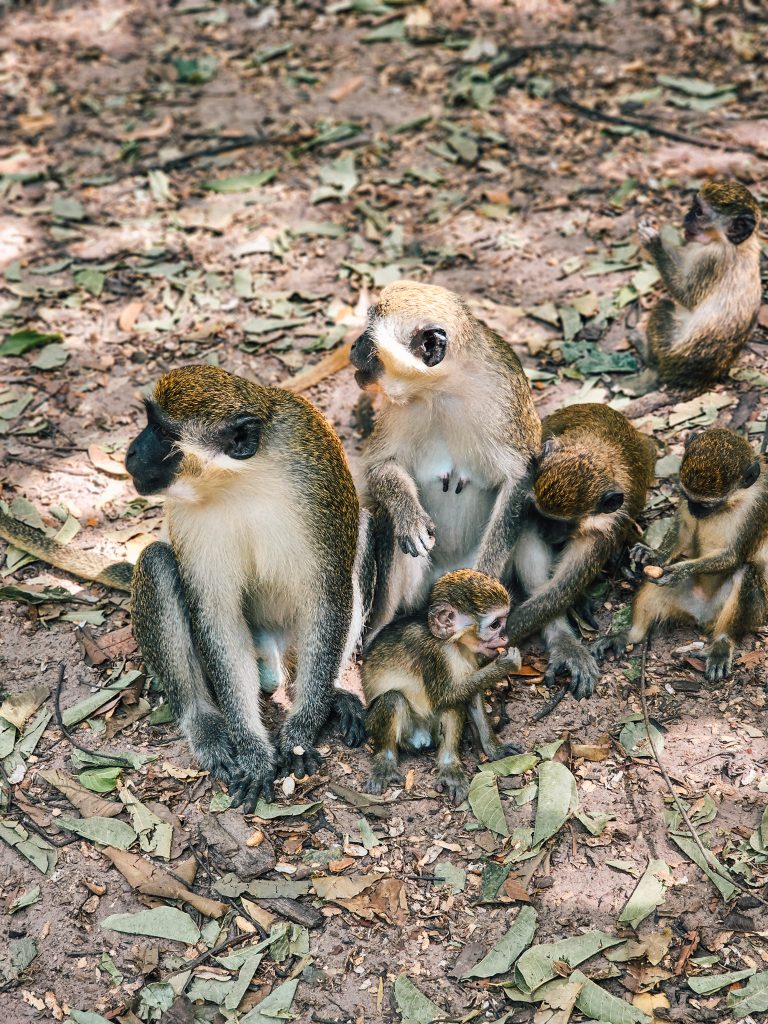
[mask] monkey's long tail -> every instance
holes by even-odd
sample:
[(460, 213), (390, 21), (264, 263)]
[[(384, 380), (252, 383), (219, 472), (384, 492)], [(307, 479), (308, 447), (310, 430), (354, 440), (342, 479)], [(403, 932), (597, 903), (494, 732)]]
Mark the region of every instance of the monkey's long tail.
[(83, 580), (97, 582), (117, 590), (130, 592), (133, 567), (129, 562), (110, 563), (100, 558), (59, 543), (51, 539), (44, 533), (7, 515), (0, 511), (0, 537), (26, 552), (54, 567), (67, 572)]

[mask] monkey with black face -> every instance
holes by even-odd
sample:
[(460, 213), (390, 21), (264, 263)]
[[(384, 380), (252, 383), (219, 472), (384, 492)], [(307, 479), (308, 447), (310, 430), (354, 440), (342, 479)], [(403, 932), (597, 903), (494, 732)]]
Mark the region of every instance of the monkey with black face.
[(607, 406), (592, 404), (567, 406), (545, 418), (542, 425), (544, 442), (527, 511), (527, 522), (514, 550), (514, 574), (527, 599), (510, 613), (507, 625), (510, 642), (515, 646), (532, 633), (542, 632), (550, 658), (545, 680), (551, 685), (559, 672), (571, 674), (570, 690), (578, 699), (592, 695), (599, 671), (596, 660), (570, 627), (567, 615), (609, 560), (618, 555), (636, 527), (635, 520), (643, 509), (655, 467), (655, 447), (651, 439), (638, 432), (624, 416)]
[(378, 577), (376, 604), (371, 622), (370, 638), (396, 615), (422, 606), (435, 579), (456, 568), (471, 567), (502, 578), (520, 527), (522, 503), (529, 483), (532, 460), (539, 448), (540, 425), (522, 366), (508, 344), (474, 316), (458, 296), (443, 288), (402, 280), (386, 287), (370, 311), (368, 328), (353, 346), (352, 359), (360, 386), (378, 383), (384, 391), (384, 403), (364, 451), (367, 490), (375, 520)]
[(681, 498), (674, 524), (657, 552), (638, 543), (630, 556), (645, 568), (647, 578), (634, 599), (630, 633), (606, 638), (595, 645), (598, 654), (641, 642), (656, 624), (691, 622), (710, 633), (712, 640), (706, 659), (706, 678), (716, 682), (730, 676), (735, 644), (768, 621), (768, 455), (756, 456), (748, 442), (729, 429), (712, 428), (688, 437), (679, 475)]
[(398, 751), (416, 752), (437, 746), (437, 791), (444, 791), (458, 805), (467, 795), (468, 781), (460, 760), (459, 746), (467, 717), (481, 750), (492, 760), (518, 752), (517, 746), (499, 744), (485, 710), (482, 693), (488, 687), (520, 667), (519, 651), (506, 651), (505, 620), (509, 610), (509, 595), (499, 580), (466, 568), (443, 576), (431, 588), (428, 610), (397, 620), (380, 632), (369, 648), (362, 670), (363, 689), (369, 706), (365, 725), (376, 749), (367, 790), (379, 794), (390, 785), (403, 784), (398, 765)]
[[(358, 745), (364, 737), (362, 707), (356, 697), (337, 688), (339, 675), (357, 643), (371, 602), (374, 576), (368, 513), (361, 511), (341, 443), (319, 412), (303, 399), (278, 388), (262, 387), (212, 366), (178, 368), (160, 378), (147, 405), (147, 425), (128, 449), (126, 466), (139, 493), (165, 495), (167, 542), (151, 543), (134, 566), (103, 567), (71, 553), (69, 565), (60, 548), (43, 536), (31, 538), (33, 551), (63, 568), (124, 588), (131, 579), (133, 630), (148, 668), (163, 683), (171, 707), (202, 766), (227, 783), (237, 803), (251, 810), (260, 796), (272, 799), (273, 781), (280, 766), (300, 777), (318, 767), (315, 738), (333, 710), (349, 742)], [(282, 651), (296, 648), (296, 702), (273, 746), (260, 715), (260, 688), (273, 692), (282, 678)], [(2, 529), (2, 535), (25, 547), (28, 530)]]
[(649, 317), (643, 356), (647, 364), (654, 368), (661, 382), (684, 388), (703, 387), (723, 378), (753, 331), (761, 303), (760, 246), (757, 231), (760, 220), (760, 207), (747, 188), (734, 181), (710, 181), (701, 186), (684, 221), (685, 242), (682, 246), (668, 245), (646, 220), (640, 223), (640, 237), (660, 274), (669, 295), (657, 301)]

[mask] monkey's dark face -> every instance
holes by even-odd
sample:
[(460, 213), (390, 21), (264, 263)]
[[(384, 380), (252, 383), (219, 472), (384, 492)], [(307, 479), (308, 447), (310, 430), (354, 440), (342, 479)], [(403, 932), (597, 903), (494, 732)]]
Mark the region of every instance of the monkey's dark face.
[(558, 549), (567, 543), (578, 526), (578, 520), (558, 518), (544, 514), (537, 506), (535, 500), (530, 500), (527, 509), (527, 518), (535, 524), (538, 533), (547, 544)]
[(379, 319), (373, 311), (369, 327), (353, 344), (350, 358), (357, 371), (355, 376), (358, 384), (364, 388), (376, 381), (387, 371), (396, 376), (410, 376), (421, 368), (432, 368), (438, 366), (446, 356), (448, 340), (447, 331), (439, 325), (421, 326), (410, 329), (393, 318)]
[[(126, 457), (126, 467), (139, 494), (148, 495), (167, 492), (180, 475), (200, 476), (206, 464), (212, 464), (219, 469), (237, 468), (237, 464), (250, 458), (258, 451), (262, 426), (258, 418), (247, 412), (234, 413), (218, 422), (208, 423), (197, 420), (182, 422), (174, 420), (153, 400), (146, 402), (147, 424), (130, 445)], [(187, 465), (191, 458), (195, 468), (194, 474)]]
[(754, 199), (748, 191), (736, 183), (709, 182), (697, 195), (683, 221), (685, 241), (705, 244), (712, 242), (728, 242), (736, 246), (747, 240), (756, 229), (759, 215)]
[(165, 416), (154, 402), (148, 401), (146, 405), (147, 425), (137, 436), (128, 448), (125, 465), (139, 494), (144, 495), (157, 494), (167, 489), (173, 481), (181, 463), (183, 456), (178, 444), (180, 437), (179, 426)]
[(723, 509), (726, 499), (705, 501), (697, 500), (690, 497), (686, 497), (687, 505), (688, 510), (692, 517), (699, 520), (705, 519)]

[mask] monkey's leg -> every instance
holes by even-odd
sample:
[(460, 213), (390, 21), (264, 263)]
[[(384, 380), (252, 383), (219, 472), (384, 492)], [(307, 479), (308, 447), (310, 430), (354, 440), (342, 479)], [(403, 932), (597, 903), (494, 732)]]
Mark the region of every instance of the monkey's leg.
[(768, 615), (766, 604), (766, 594), (761, 572), (754, 566), (749, 565), (734, 575), (732, 587), (712, 626), (712, 643), (707, 654), (706, 667), (706, 676), (709, 681), (716, 682), (722, 681), (731, 674), (732, 662), (736, 641), (764, 624)]
[(141, 553), (133, 574), (132, 621), (134, 634), (150, 673), (161, 681), (172, 711), (201, 766), (213, 776), (229, 784), (238, 776), (237, 754), (222, 713), (213, 701), (202, 664), (195, 649), (177, 561), (170, 546), (162, 542), (153, 542)]
[(342, 716), (357, 705), (362, 716), (362, 706), (357, 698), (339, 688), (339, 677), (346, 657), (351, 654), (351, 637), (355, 630), (354, 598), (350, 581), (347, 594), (340, 587), (335, 593), (317, 594), (311, 620), (302, 628), (297, 639), (298, 660), (296, 678), (296, 701), (277, 738), (278, 755), (281, 766), (299, 778), (315, 773), (323, 759), (315, 747), (317, 736), (334, 708), (338, 707)]
[(452, 803), (457, 806), (467, 797), (469, 782), (460, 760), (459, 749), (465, 718), (464, 708), (451, 708), (440, 712), (440, 741), (437, 753), (437, 781), (435, 787), (438, 792), (445, 792)]
[(632, 623), (626, 638), (628, 644), (635, 645), (644, 640), (655, 624), (665, 621), (674, 622), (689, 620), (693, 617), (685, 602), (685, 595), (677, 588), (660, 589), (650, 582), (645, 582), (636, 594), (632, 609)]
[(375, 699), (368, 710), (366, 717), (366, 730), (373, 740), (376, 750), (372, 763), (370, 775), (364, 787), (368, 793), (381, 794), (390, 786), (402, 786), (404, 781), (398, 765), (398, 749), (401, 738), (410, 734), (411, 728), (411, 717), (410, 708), (406, 699), (400, 692), (395, 690), (385, 692)]
[(467, 714), (472, 727), (478, 746), (490, 760), (497, 760), (504, 757), (521, 752), (521, 748), (511, 743), (500, 744), (486, 711), (483, 694), (478, 694), (467, 704)]

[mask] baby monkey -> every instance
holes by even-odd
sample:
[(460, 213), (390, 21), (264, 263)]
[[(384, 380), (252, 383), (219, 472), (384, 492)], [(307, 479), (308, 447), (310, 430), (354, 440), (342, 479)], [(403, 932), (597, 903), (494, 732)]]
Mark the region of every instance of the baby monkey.
[(641, 354), (661, 382), (687, 389), (706, 386), (724, 377), (754, 329), (761, 302), (759, 223), (761, 210), (749, 189), (734, 181), (707, 181), (700, 189), (683, 221), (685, 241), (682, 246), (668, 244), (647, 220), (639, 224), (640, 239), (659, 272), (669, 297), (660, 298), (650, 313), (645, 344), (639, 343)]
[(647, 578), (635, 597), (630, 633), (605, 638), (592, 649), (599, 655), (641, 642), (655, 624), (691, 622), (708, 631), (712, 640), (706, 659), (706, 678), (715, 683), (730, 675), (735, 643), (768, 622), (768, 455), (756, 456), (748, 442), (730, 430), (715, 428), (689, 435), (680, 469), (681, 498), (674, 524), (657, 552), (639, 543), (631, 551), (632, 560), (642, 565)]
[(499, 744), (484, 708), (483, 690), (521, 667), (517, 649), (507, 651), (506, 620), (509, 610), (509, 594), (498, 580), (477, 570), (463, 569), (443, 575), (431, 588), (428, 609), (390, 623), (373, 641), (362, 669), (363, 688), (368, 706), (366, 727), (376, 749), (367, 791), (381, 794), (389, 785), (403, 785), (398, 765), (398, 751), (416, 752), (437, 746), (437, 791), (445, 792), (454, 804), (460, 804), (468, 793), (468, 779), (461, 765), (459, 746), (467, 717), (480, 748), (492, 761), (520, 751), (516, 746)]

